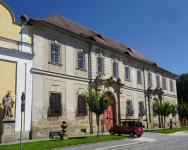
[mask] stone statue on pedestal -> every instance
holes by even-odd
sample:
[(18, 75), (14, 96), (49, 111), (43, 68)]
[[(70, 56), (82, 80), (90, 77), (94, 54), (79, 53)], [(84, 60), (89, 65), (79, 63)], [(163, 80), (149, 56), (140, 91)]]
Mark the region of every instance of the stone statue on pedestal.
[(8, 93), (3, 97), (2, 102), (4, 109), (4, 118), (9, 117), (13, 117), (12, 109), (15, 102), (13, 100), (10, 94), (11, 93)]
[(4, 118), (5, 119), (1, 120), (1, 132), (0, 139), (1, 143), (17, 142), (16, 141), (15, 127), (15, 123), (16, 119), (14, 117), (13, 119), (13, 114), (12, 109), (15, 102), (13, 100), (10, 94), (10, 92), (9, 92), (3, 97), (2, 102), (4, 109)]

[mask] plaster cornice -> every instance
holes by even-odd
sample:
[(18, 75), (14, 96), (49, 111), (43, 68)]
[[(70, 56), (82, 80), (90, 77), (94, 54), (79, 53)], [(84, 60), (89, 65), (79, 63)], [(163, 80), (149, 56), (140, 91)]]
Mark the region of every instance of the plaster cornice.
[(0, 47), (0, 53), (2, 54), (9, 55), (18, 56), (26, 58), (33, 59), (34, 55), (33, 53), (31, 54), (32, 53), (21, 52), (23, 51), (13, 50), (8, 48)]

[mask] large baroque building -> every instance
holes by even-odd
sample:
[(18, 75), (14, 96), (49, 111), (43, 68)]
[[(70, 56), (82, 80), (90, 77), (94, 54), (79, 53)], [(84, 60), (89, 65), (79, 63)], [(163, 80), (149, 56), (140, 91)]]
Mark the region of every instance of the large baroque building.
[[(2, 102), (3, 97), (8, 93), (10, 93), (12, 98), (15, 103), (12, 112), (15, 119), (15, 130), (17, 140), (20, 136), (21, 124), (21, 96), (24, 91), (26, 95), (25, 106), (25, 111), (23, 115), (23, 135), (24, 139), (28, 139), (31, 128), (32, 116), (31, 118), (32, 96), (32, 75), (31, 68), (33, 68), (33, 56), (34, 58), (33, 51), (33, 28), (25, 24), (26, 22), (19, 23), (15, 20), (15, 16), (13, 12), (9, 6), (4, 2), (0, 0), (0, 123), (3, 119), (4, 109)], [(7, 126), (6, 130), (9, 131), (9, 126)], [(0, 133), (0, 140), (2, 135), (4, 133)], [(0, 127), (1, 129), (1, 122)]]
[[(32, 70), (33, 74), (33, 92), (32, 115), (32, 139), (47, 138), (51, 130), (60, 129), (61, 122), (65, 119), (68, 123), (68, 132), (69, 136), (84, 134), (89, 134), (97, 131), (96, 118), (95, 114), (89, 112), (84, 99), (80, 94), (90, 86), (97, 91), (101, 91), (105, 86), (107, 90), (107, 95), (113, 94), (114, 103), (110, 105), (105, 113), (100, 118), (100, 132), (107, 131), (112, 126), (124, 119), (140, 119), (142, 122), (145, 115), (147, 123), (143, 123), (144, 127), (148, 129), (162, 127), (164, 124), (163, 118), (152, 112), (151, 106), (155, 108), (154, 98), (164, 101), (169, 100), (177, 104), (176, 83), (175, 81), (176, 75), (161, 67), (156, 63), (146, 57), (136, 50), (89, 29), (63, 17), (56, 14), (45, 19), (30, 19), (27, 24), (33, 27), (34, 45), (33, 52), (35, 53), (34, 62)], [(170, 118), (175, 122), (175, 116), (171, 114), (165, 122), (168, 127)]]

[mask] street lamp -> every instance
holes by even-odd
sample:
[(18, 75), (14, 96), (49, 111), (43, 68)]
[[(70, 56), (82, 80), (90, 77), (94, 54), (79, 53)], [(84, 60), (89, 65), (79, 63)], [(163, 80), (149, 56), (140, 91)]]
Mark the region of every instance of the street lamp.
[(23, 111), (25, 111), (25, 106), (24, 99), (25, 101), (25, 96), (24, 92), (22, 92), (21, 101), (22, 99), (21, 108), (21, 126), (20, 139), (20, 150), (22, 149), (22, 121)]

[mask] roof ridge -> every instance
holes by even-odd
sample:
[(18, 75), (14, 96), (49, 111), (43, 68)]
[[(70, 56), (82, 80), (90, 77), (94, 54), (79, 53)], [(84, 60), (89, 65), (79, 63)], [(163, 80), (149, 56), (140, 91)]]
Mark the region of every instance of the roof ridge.
[[(60, 15), (56, 13), (56, 14), (53, 15), (46, 18), (44, 19), (46, 19), (55, 15), (59, 16), (60, 17), (64, 18), (80, 26), (80, 25), (84, 27), (85, 28), (87, 28), (87, 29), (97, 33), (101, 35), (102, 36), (104, 36), (117, 42), (124, 45), (125, 46), (131, 48), (132, 49), (134, 49), (124, 44), (119, 42), (119, 41), (113, 39), (100, 33), (86, 27), (84, 25), (78, 24), (78, 23), (71, 20)], [(43, 18), (42, 20), (44, 20)], [(149, 58), (148, 57), (148, 59), (149, 59)]]
[[(84, 28), (88, 28), (87, 29), (97, 33), (108, 38), (113, 40), (119, 43), (121, 42), (119, 42), (117, 41), (102, 34), (98, 32), (84, 26), (85, 25), (78, 24), (78, 23), (71, 20), (62, 16), (58, 14), (54, 14), (57, 15), (66, 19), (78, 25), (80, 25), (84, 27)], [(128, 47), (130, 47), (126, 45), (122, 43), (120, 43)]]

